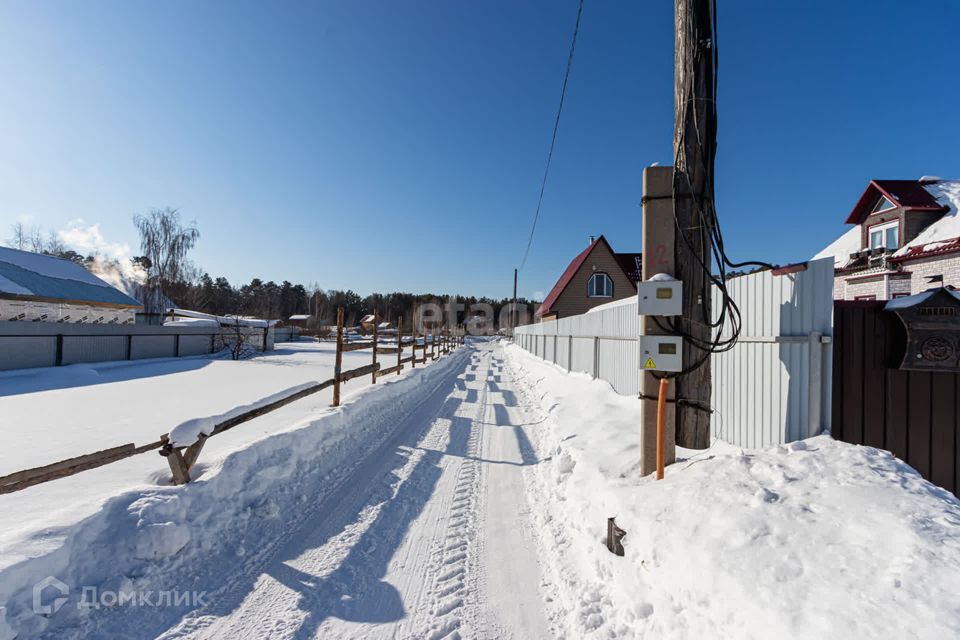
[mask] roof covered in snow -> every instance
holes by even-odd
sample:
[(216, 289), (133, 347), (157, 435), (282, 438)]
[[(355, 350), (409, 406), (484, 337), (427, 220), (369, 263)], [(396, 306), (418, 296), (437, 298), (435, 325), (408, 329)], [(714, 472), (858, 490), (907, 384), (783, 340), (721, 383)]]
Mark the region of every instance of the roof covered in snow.
[(308, 314), (294, 314), (289, 317), (288, 320), (293, 321), (302, 321), (309, 320), (312, 316)]
[(915, 238), (906, 244), (895, 253), (895, 257), (910, 258), (936, 254), (960, 249), (960, 217), (957, 212), (960, 208), (960, 180), (946, 180), (925, 185), (924, 189), (930, 193), (940, 205), (946, 208), (946, 213), (938, 220), (929, 226)]
[(72, 261), (47, 255), (0, 247), (0, 297), (45, 299), (85, 304), (130, 307), (142, 307), (139, 302), (91, 273), (82, 265)]
[[(873, 180), (846, 222), (854, 225), (828, 246), (816, 254), (813, 258), (833, 257), (837, 268), (841, 267), (848, 262), (850, 255), (863, 249), (860, 224), (869, 212), (879, 194), (892, 199), (908, 210), (945, 211), (944, 215), (893, 254), (893, 260), (904, 260), (960, 251), (960, 180), (921, 179), (913, 181)], [(865, 208), (867, 214), (859, 218)]]

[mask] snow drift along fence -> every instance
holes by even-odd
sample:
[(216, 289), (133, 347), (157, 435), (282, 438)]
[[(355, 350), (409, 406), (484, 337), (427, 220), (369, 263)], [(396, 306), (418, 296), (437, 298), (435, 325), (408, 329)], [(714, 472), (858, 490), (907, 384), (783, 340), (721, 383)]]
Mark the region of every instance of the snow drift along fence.
[[(236, 416), (232, 416), (214, 425), (208, 434), (200, 433), (194, 443), (184, 446), (175, 446), (168, 433), (151, 443), (139, 446), (130, 443), (60, 461), (47, 465), (0, 476), (0, 494), (10, 493), (125, 459), (148, 451), (157, 450), (167, 458), (175, 484), (184, 484), (190, 481), (190, 470), (195, 463), (207, 439), (300, 399), (359, 377), (371, 374), (374, 378), (393, 373), (399, 374), (405, 363), (427, 362), (429, 349), (431, 360), (451, 352), (465, 343), (462, 335), (432, 336), (419, 342), (415, 340), (400, 340), (394, 347), (381, 347), (374, 342), (353, 346), (348, 350), (371, 349), (375, 352), (371, 364), (344, 372), (336, 371), (333, 378), (300, 389), (288, 395), (257, 406)], [(378, 349), (380, 353), (397, 354), (397, 365), (385, 368), (376, 360)], [(404, 344), (411, 345), (411, 355), (403, 358)], [(421, 358), (416, 357), (417, 348), (424, 352)]]
[[(745, 447), (761, 447), (804, 438), (830, 428), (831, 408), (833, 261), (827, 259), (807, 262), (802, 270), (786, 273), (764, 271), (732, 279), (727, 287), (742, 313), (742, 329), (739, 342), (732, 350), (712, 357), (712, 405), (715, 412), (711, 435)], [(618, 394), (639, 395), (640, 369), (638, 359), (639, 316), (635, 297), (599, 307), (585, 314), (515, 328), (513, 341), (524, 349), (567, 370), (585, 373), (608, 382)], [(713, 306), (718, 306), (719, 292), (714, 292)]]

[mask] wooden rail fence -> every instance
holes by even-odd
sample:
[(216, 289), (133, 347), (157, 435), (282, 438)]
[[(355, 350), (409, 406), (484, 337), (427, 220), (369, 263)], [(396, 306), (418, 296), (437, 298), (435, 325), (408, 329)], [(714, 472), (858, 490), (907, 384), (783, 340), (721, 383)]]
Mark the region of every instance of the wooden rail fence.
[[(209, 434), (199, 434), (195, 443), (180, 447), (171, 442), (168, 434), (164, 434), (156, 441), (140, 446), (130, 443), (63, 460), (50, 464), (0, 476), (0, 494), (9, 493), (99, 467), (156, 449), (167, 459), (174, 483), (179, 485), (190, 482), (190, 471), (195, 464), (206, 441), (214, 436), (308, 396), (333, 387), (333, 406), (340, 406), (340, 386), (353, 379), (371, 374), (374, 384), (378, 377), (400, 373), (407, 362), (413, 367), (427, 361), (427, 348), (433, 361), (465, 344), (463, 330), (441, 335), (424, 336), (422, 344), (418, 344), (415, 327), (409, 341), (403, 338), (400, 329), (402, 325), (398, 322), (396, 346), (383, 347), (378, 344), (378, 332), (374, 330), (372, 342), (346, 344), (343, 338), (343, 309), (338, 309), (337, 348), (335, 359), (334, 377), (299, 390), (275, 401), (257, 407), (216, 424)], [(342, 371), (342, 353), (371, 348), (374, 359), (372, 363), (352, 370)], [(376, 359), (378, 353), (397, 355), (397, 365), (384, 368)], [(411, 347), (411, 355), (403, 357), (406, 344)], [(416, 355), (419, 349), (422, 353), (420, 357)]]

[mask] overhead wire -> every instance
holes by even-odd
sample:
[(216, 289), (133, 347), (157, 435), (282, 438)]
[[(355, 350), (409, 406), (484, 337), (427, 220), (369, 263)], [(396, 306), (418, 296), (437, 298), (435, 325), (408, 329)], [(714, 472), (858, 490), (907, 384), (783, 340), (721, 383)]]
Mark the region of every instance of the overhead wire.
[(549, 150), (534, 217), (523, 257), (518, 270), (523, 270), (528, 257), (541, 209), (557, 137), (560, 120), (563, 109), (566, 91), (571, 71), (584, 5), (584, 0), (580, 0), (574, 29), (565, 70), (558, 108), (553, 128)]

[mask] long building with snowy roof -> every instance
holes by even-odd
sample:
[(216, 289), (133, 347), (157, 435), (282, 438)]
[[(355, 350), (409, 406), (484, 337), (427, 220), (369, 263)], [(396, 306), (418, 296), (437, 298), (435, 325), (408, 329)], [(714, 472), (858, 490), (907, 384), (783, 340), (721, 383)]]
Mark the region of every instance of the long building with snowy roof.
[(47, 255), (0, 247), (0, 321), (26, 321), (82, 323), (129, 324), (135, 322), (135, 314), (142, 309), (141, 303), (89, 272), (84, 266), (72, 261)]

